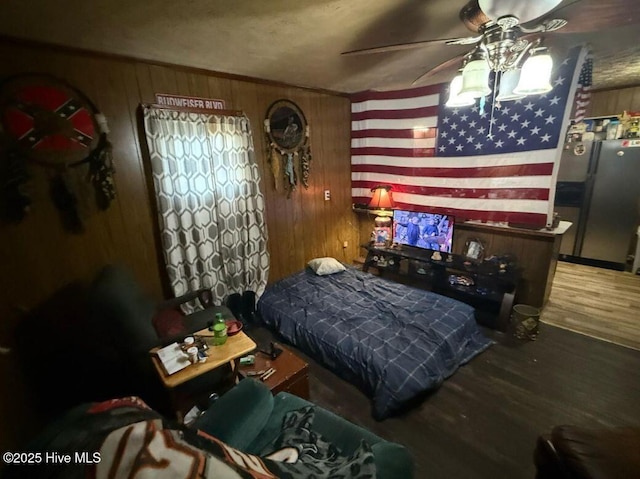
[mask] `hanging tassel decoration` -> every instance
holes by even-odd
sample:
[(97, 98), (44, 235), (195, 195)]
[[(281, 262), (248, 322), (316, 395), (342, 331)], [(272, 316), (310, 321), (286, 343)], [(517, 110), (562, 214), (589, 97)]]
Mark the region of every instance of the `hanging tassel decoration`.
[(88, 171), (89, 180), (93, 185), (95, 192), (97, 206), (102, 210), (106, 210), (115, 197), (115, 187), (113, 177), (115, 170), (113, 163), (112, 152), (112, 145), (107, 141), (106, 134), (102, 133), (99, 144), (89, 157), (89, 173)]
[(300, 157), (298, 151), (293, 152), (293, 157), (292, 164), (293, 162), (294, 182), (294, 186), (297, 186), (300, 177), (300, 171), (301, 167), (300, 162)]
[(304, 187), (308, 190), (309, 184), (309, 179), (311, 166), (311, 162), (312, 158), (310, 148), (309, 146), (305, 146), (302, 153), (301, 158), (302, 177), (301, 181)]
[(270, 151), (268, 156), (271, 170), (274, 180), (274, 187), (277, 192), (281, 189), (281, 178), (282, 174), (281, 169), (281, 158), (273, 143), (270, 146)]
[(293, 163), (293, 154), (289, 153), (288, 152), (285, 167), (285, 175), (287, 179), (289, 188), (293, 191), (295, 188), (295, 173)]
[(29, 178), (26, 166), (26, 159), (14, 150), (7, 153), (7, 170), (2, 172), (2, 215), (5, 220), (17, 223), (21, 222), (26, 216), (30, 209), (31, 204), (31, 200), (24, 192), (24, 186)]
[(287, 198), (290, 198), (291, 193), (295, 190), (295, 174), (293, 166), (293, 156), (290, 152), (286, 155), (285, 172), (285, 178), (287, 182)]
[(50, 193), (54, 204), (58, 210), (62, 224), (69, 231), (73, 233), (80, 233), (85, 231), (77, 209), (77, 199), (71, 191), (65, 181), (61, 173), (57, 172), (50, 181)]

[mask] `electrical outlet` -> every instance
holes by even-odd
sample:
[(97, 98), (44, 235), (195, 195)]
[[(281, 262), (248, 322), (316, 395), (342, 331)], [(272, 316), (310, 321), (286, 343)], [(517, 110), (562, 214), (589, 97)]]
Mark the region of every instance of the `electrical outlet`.
[(325, 201), (329, 201), (331, 199), (330, 190), (324, 190), (324, 199)]
[(343, 248), (348, 248), (348, 241), (344, 241), (343, 244)]

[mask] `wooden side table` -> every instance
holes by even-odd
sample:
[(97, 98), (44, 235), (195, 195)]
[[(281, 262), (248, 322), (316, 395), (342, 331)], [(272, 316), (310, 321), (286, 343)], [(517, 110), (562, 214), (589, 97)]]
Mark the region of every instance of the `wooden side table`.
[[(230, 365), (236, 379), (239, 369), (239, 359), (256, 349), (257, 344), (242, 331), (229, 337), (224, 345), (209, 347), (207, 361), (190, 365), (174, 374), (168, 375), (164, 369), (159, 359), (155, 353), (161, 348), (157, 347), (150, 350), (152, 362), (164, 386), (168, 389), (173, 406), (180, 421), (184, 415), (193, 405), (188, 396), (181, 395), (178, 387), (204, 374), (222, 366)], [(211, 333), (207, 328), (193, 334), (211, 337)]]
[[(279, 345), (283, 351), (274, 361), (262, 353), (256, 353), (255, 362), (253, 365), (241, 365), (238, 370), (241, 377), (249, 377), (248, 372), (265, 371), (272, 367), (277, 371), (263, 382), (271, 389), (274, 395), (282, 391), (285, 391), (305, 399), (309, 400), (308, 364), (288, 349)], [(259, 380), (259, 376), (252, 376), (256, 379)]]

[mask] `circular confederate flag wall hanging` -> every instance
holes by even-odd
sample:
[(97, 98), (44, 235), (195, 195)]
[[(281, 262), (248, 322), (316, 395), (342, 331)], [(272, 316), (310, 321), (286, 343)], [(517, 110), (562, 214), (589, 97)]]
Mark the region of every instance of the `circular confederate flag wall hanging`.
[(82, 223), (78, 214), (76, 195), (69, 189), (67, 177), (70, 171), (82, 165), (88, 165), (88, 177), (95, 191), (98, 208), (106, 209), (115, 195), (112, 175), (114, 173), (104, 118), (89, 99), (79, 91), (63, 81), (47, 75), (29, 74), (11, 77), (0, 82), (0, 121), (2, 129), (2, 157), (0, 169), (4, 218), (16, 221), (22, 220), (32, 205), (23, 188), (29, 177), (29, 166), (40, 166), (50, 169), (50, 190), (53, 201), (60, 212), (63, 223), (67, 229), (77, 232), (82, 231)]

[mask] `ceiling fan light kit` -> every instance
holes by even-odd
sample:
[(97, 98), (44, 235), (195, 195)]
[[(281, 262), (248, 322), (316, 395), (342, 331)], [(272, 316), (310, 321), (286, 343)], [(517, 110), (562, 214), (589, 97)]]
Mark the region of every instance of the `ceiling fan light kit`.
[[(497, 87), (499, 81), (499, 89), (495, 101), (511, 101), (520, 99), (527, 95), (542, 94), (551, 90), (550, 78), (553, 66), (553, 61), (546, 47), (541, 46), (542, 39), (538, 38), (532, 41), (519, 37), (516, 27), (525, 32), (524, 27), (518, 27), (518, 18), (511, 16), (506, 16), (498, 19), (495, 23), (491, 22), (482, 28), (482, 38), (477, 46), (463, 59), (462, 87), (458, 94), (478, 98), (490, 95), (492, 91), (488, 84), (491, 71), (495, 72), (497, 76), (495, 84)], [(452, 101), (452, 106), (460, 106), (457, 101)], [(454, 86), (452, 81), (450, 91), (455, 92)], [(543, 25), (535, 30), (547, 28)]]

